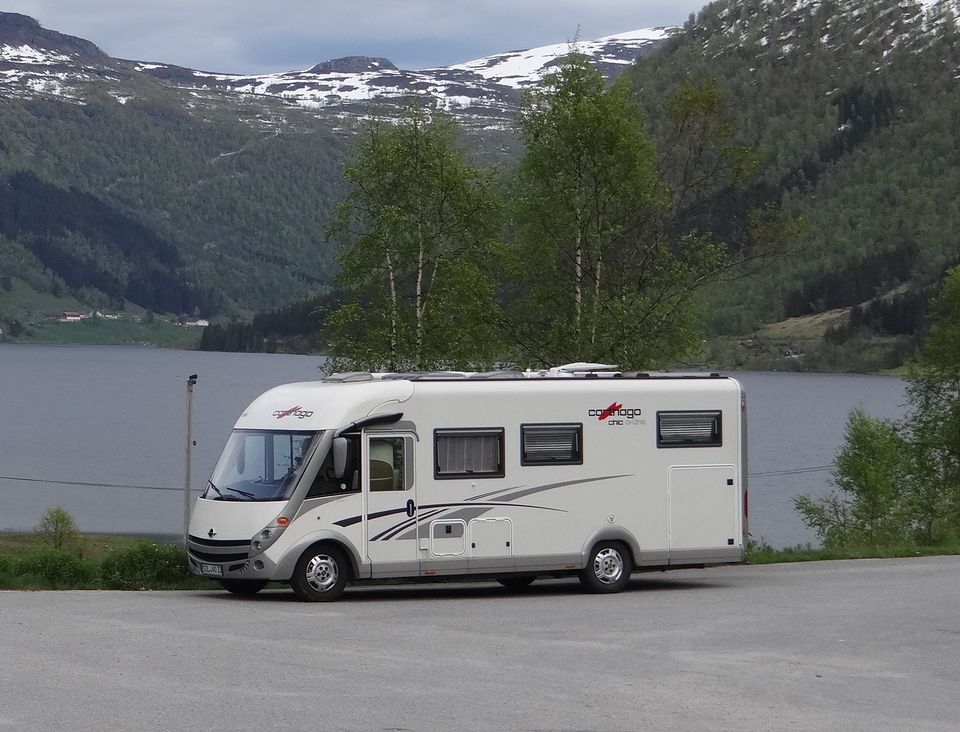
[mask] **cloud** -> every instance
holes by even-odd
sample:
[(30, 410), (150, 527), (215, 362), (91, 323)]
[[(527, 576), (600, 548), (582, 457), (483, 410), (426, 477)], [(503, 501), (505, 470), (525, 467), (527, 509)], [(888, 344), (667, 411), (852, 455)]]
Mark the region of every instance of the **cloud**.
[(643, 27), (683, 24), (689, 13), (703, 5), (703, 0), (471, 0), (356, 0), (352, 2), (289, 0), (202, 0), (83, 0), (7, 0), (7, 10), (35, 16), (45, 27), (92, 41), (115, 57), (160, 61), (212, 71), (261, 72), (306, 68), (322, 60), (347, 55), (384, 56), (406, 69), (446, 65), (509, 50), (572, 40), (579, 30), (581, 38), (588, 39)]

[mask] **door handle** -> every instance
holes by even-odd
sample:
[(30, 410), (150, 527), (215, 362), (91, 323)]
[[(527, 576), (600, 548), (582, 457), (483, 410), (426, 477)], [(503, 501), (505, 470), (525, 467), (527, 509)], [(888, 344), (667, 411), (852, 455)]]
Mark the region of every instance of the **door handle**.
[(407, 516), (412, 518), (415, 514), (416, 508), (415, 502), (411, 499), (406, 502), (406, 512)]

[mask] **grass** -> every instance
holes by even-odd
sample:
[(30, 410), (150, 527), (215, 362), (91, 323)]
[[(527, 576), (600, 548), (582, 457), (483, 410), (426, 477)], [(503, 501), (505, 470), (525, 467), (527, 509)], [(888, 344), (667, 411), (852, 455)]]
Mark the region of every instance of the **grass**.
[(37, 590), (98, 589), (153, 590), (209, 589), (211, 582), (188, 572), (185, 550), (180, 545), (159, 543), (138, 537), (81, 535), (61, 548), (54, 548), (45, 537), (35, 533), (0, 533), (0, 589)]
[(903, 558), (923, 556), (960, 555), (960, 542), (932, 546), (904, 545), (885, 547), (853, 547), (835, 548), (815, 547), (808, 545), (779, 549), (775, 549), (763, 543), (748, 548), (746, 563), (751, 564), (768, 564), (794, 562), (877, 558)]
[(90, 319), (79, 322), (63, 323), (49, 321), (33, 324), (29, 327), (29, 335), (21, 336), (18, 342), (63, 345), (148, 345), (191, 350), (199, 347), (203, 329), (182, 327), (167, 322), (158, 317), (153, 323), (138, 323), (131, 320), (112, 321), (103, 319)]
[[(80, 536), (66, 548), (82, 558), (93, 559), (99, 559), (111, 550), (128, 547), (145, 540), (145, 538), (131, 535), (84, 535)], [(50, 541), (41, 534), (34, 532), (0, 532), (0, 555), (16, 555), (50, 547)]]

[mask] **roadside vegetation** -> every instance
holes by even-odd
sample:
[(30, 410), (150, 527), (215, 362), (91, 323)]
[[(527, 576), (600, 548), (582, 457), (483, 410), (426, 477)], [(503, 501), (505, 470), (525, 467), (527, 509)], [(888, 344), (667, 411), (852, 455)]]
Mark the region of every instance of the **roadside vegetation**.
[(211, 583), (188, 572), (185, 550), (179, 545), (159, 543), (139, 537), (84, 535), (79, 532), (71, 515), (61, 507), (55, 507), (46, 513), (32, 533), (0, 533), (0, 589), (33, 590), (72, 590), (76, 589), (127, 590), (166, 590), (211, 588)]
[(960, 540), (931, 546), (915, 544), (905, 544), (873, 546), (823, 547), (804, 545), (776, 549), (762, 542), (750, 546), (747, 551), (746, 562), (754, 565), (797, 562), (885, 558), (907, 558), (923, 556), (960, 555)]
[(838, 453), (834, 475), (835, 492), (822, 499), (801, 496), (794, 502), (806, 525), (815, 531), (827, 551), (876, 551), (909, 548), (919, 551), (938, 549), (951, 554), (960, 543), (960, 267), (949, 270), (939, 293), (930, 304), (934, 319), (919, 358), (907, 371), (907, 415), (900, 421), (877, 419), (859, 410), (850, 413), (844, 442)]

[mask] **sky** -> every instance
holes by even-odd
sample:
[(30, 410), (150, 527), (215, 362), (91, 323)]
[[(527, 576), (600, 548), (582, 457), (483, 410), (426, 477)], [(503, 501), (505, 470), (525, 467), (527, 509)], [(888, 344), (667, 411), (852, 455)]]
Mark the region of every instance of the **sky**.
[(502, 52), (571, 41), (577, 36), (586, 40), (647, 27), (681, 24), (707, 0), (352, 0), (103, 0), (5, 0), (0, 10), (33, 16), (46, 28), (89, 40), (113, 57), (173, 64), (201, 70), (240, 73), (266, 73), (309, 68), (320, 61), (351, 55), (384, 57), (409, 70), (450, 65)]

